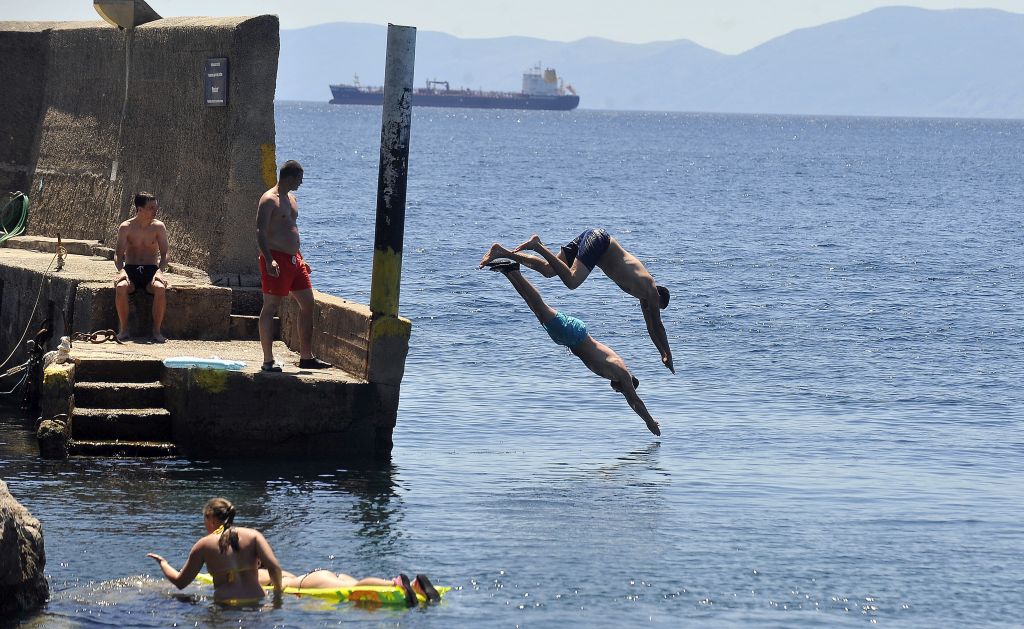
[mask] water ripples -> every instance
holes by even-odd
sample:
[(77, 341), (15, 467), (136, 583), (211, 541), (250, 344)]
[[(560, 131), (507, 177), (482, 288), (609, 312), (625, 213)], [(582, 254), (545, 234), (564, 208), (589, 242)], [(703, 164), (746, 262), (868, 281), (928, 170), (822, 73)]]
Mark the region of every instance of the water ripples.
[[(1021, 605), (1023, 468), (1024, 299), (1020, 176), (1024, 128), (1020, 122), (587, 112), (453, 112), (425, 109), (414, 112), (401, 305), (414, 324), (391, 465), (378, 469), (340, 469), (335, 462), (207, 462), (39, 461), (29, 433), (5, 423), (0, 472), (18, 498), (45, 522), (53, 602), (31, 623), (76, 626), (322, 626), (354, 622), (422, 626), (886, 626), (1016, 625)], [(160, 552), (179, 565), (202, 529), (199, 508), (215, 494), (226, 494), (240, 507), (240, 520), (264, 531), (289, 570), (325, 567), (362, 576), (422, 571), (455, 588), (442, 606), (410, 612), (321, 605), (289, 598), (280, 610), (230, 611), (214, 607), (202, 587), (179, 593), (156, 578), (146, 551)], [(278, 156), (305, 164), (299, 222), (316, 287), (358, 302), (369, 300), (380, 110), (284, 102), (278, 106)], [(678, 369), (675, 377), (661, 366), (636, 303), (597, 271), (577, 290), (528, 274), (552, 306), (584, 317), (595, 337), (615, 348), (641, 381), (640, 393), (665, 432), (656, 440), (618, 395), (547, 337), (502, 276), (475, 269), (491, 241), (514, 246), (536, 232), (548, 243), (567, 241), (589, 226), (604, 226), (672, 291), (672, 304), (663, 314)]]

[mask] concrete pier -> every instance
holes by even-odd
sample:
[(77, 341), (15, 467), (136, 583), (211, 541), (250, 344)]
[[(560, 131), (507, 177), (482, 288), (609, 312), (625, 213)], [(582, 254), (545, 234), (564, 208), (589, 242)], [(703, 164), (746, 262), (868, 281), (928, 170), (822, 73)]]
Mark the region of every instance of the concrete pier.
[[(103, 22), (0, 22), (0, 74), (11, 97), (0, 111), (0, 192), (23, 191), (31, 200), (25, 236), (7, 241), (0, 251), (0, 356), (14, 355), (7, 367), (25, 361), (24, 334), (46, 329), (39, 342), (52, 350), (61, 336), (117, 328), (111, 246), (121, 222), (132, 216), (132, 198), (142, 190), (156, 195), (168, 232), (171, 260), (163, 334), (172, 340), (163, 345), (140, 342), (95, 345), (75, 342), (72, 366), (52, 367), (36, 377), (44, 398), (38, 434), (44, 454), (180, 454), (191, 457), (326, 456), (341, 460), (387, 457), (390, 452), (412, 323), (398, 315), (402, 230), (393, 230), (387, 241), (390, 264), (373, 284), (395, 297), (384, 310), (315, 292), (313, 353), (338, 367), (321, 372), (298, 371), (297, 305), (288, 298), (281, 307), (276, 357), (285, 363), (284, 373), (263, 373), (256, 318), (261, 305), (254, 225), (257, 200), (276, 180), (274, 105), (279, 37), (277, 16), (227, 18), (183, 17), (161, 19), (155, 14), (122, 30)], [(164, 368), (162, 359), (174, 356), (217, 357), (247, 362), (243, 371)], [(130, 333), (143, 340), (151, 334), (151, 297), (139, 293), (130, 299)], [(69, 253), (60, 271), (54, 268), (57, 235)]]
[[(43, 404), (41, 421), (67, 416), (68, 454), (119, 454), (216, 458), (253, 456), (288, 457), (327, 457), (343, 461), (379, 459), (390, 454), (411, 324), (407, 319), (395, 318), (403, 343), (396, 349), (394, 335), (381, 347), (371, 341), (371, 315), (368, 306), (316, 292), (314, 350), (339, 368), (319, 371), (299, 369), (295, 328), (297, 308), (293, 302), (282, 308), (281, 336), (273, 351), (283, 365), (283, 373), (261, 372), (262, 352), (254, 329), (231, 321), (251, 318), (252, 296), (248, 289), (212, 286), (200, 270), (177, 266), (168, 275), (167, 344), (150, 343), (145, 315), (152, 301), (145, 295), (131, 296), (131, 317), (145, 323), (132, 329), (135, 339), (122, 344), (75, 341), (72, 353), (76, 365), (55, 377), (69, 380), (63, 385), (47, 381), (47, 386), (68, 391)], [(43, 250), (56, 244), (46, 239), (23, 237), (9, 241), (15, 248), (0, 248), (0, 352), (5, 356), (15, 349), (14, 365), (26, 355), (14, 345), (27, 327), (32, 334), (49, 320), (56, 337), (116, 327), (113, 292), (114, 267), (102, 246), (82, 241), (66, 241), (69, 252), (63, 270), (53, 273), (53, 254)], [(242, 371), (166, 368), (161, 361), (174, 356), (215, 357), (246, 362)], [(377, 354), (377, 368), (372, 375), (368, 366)]]

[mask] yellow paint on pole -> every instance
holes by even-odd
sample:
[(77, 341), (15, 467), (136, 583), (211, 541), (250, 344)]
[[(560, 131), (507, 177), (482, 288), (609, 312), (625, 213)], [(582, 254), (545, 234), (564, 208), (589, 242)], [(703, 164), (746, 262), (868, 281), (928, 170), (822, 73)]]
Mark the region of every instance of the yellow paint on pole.
[(265, 143), (260, 145), (261, 159), (261, 173), (264, 184), (268, 188), (273, 187), (277, 182), (276, 159), (275, 145)]
[(386, 337), (409, 338), (411, 333), (411, 326), (409, 322), (398, 317), (392, 316), (385, 316), (373, 321), (371, 328), (371, 340), (378, 340)]
[(375, 250), (372, 265), (370, 308), (372, 312), (384, 315), (398, 315), (401, 274), (402, 255), (389, 247), (384, 250)]

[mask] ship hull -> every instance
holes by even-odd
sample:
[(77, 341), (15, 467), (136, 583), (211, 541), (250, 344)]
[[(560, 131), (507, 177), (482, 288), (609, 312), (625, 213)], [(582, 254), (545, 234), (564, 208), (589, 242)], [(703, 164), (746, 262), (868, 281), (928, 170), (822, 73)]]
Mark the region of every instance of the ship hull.
[[(497, 109), (542, 110), (569, 111), (575, 109), (579, 103), (579, 95), (560, 95), (556, 96), (505, 94), (496, 95), (461, 92), (448, 92), (426, 93), (414, 92), (411, 99), (413, 106), (461, 108)], [(331, 86), (334, 97), (329, 102), (334, 104), (383, 105), (383, 92), (379, 90), (356, 90), (339, 86)]]

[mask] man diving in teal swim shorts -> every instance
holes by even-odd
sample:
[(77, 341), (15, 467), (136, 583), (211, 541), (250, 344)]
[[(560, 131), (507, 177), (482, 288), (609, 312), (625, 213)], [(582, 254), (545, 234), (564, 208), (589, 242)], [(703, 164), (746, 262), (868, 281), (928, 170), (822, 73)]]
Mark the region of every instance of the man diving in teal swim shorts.
[(632, 375), (622, 359), (614, 350), (590, 337), (583, 321), (556, 311), (545, 303), (537, 290), (521, 273), (519, 263), (509, 260), (493, 260), (482, 264), (505, 275), (536, 316), (554, 342), (566, 347), (575, 355), (594, 373), (609, 380), (612, 388), (623, 395), (630, 406), (645, 422), (649, 430), (656, 435), (661, 435), (659, 424), (650, 414), (636, 392), (639, 381)]
[[(638, 299), (650, 337), (660, 354), (663, 364), (674, 373), (674, 367), (670, 347), (660, 313), (669, 304), (669, 290), (663, 286), (657, 285), (643, 263), (624, 248), (606, 230), (598, 228), (586, 230), (561, 248), (558, 254), (552, 253), (541, 241), (538, 235), (534, 235), (527, 241), (511, 250), (495, 242), (480, 263), (481, 268), (493, 259), (509, 258), (547, 277), (558, 276), (569, 289), (575, 289), (581, 285), (595, 267), (599, 267), (621, 290)], [(522, 253), (526, 250), (534, 251), (540, 257)]]

